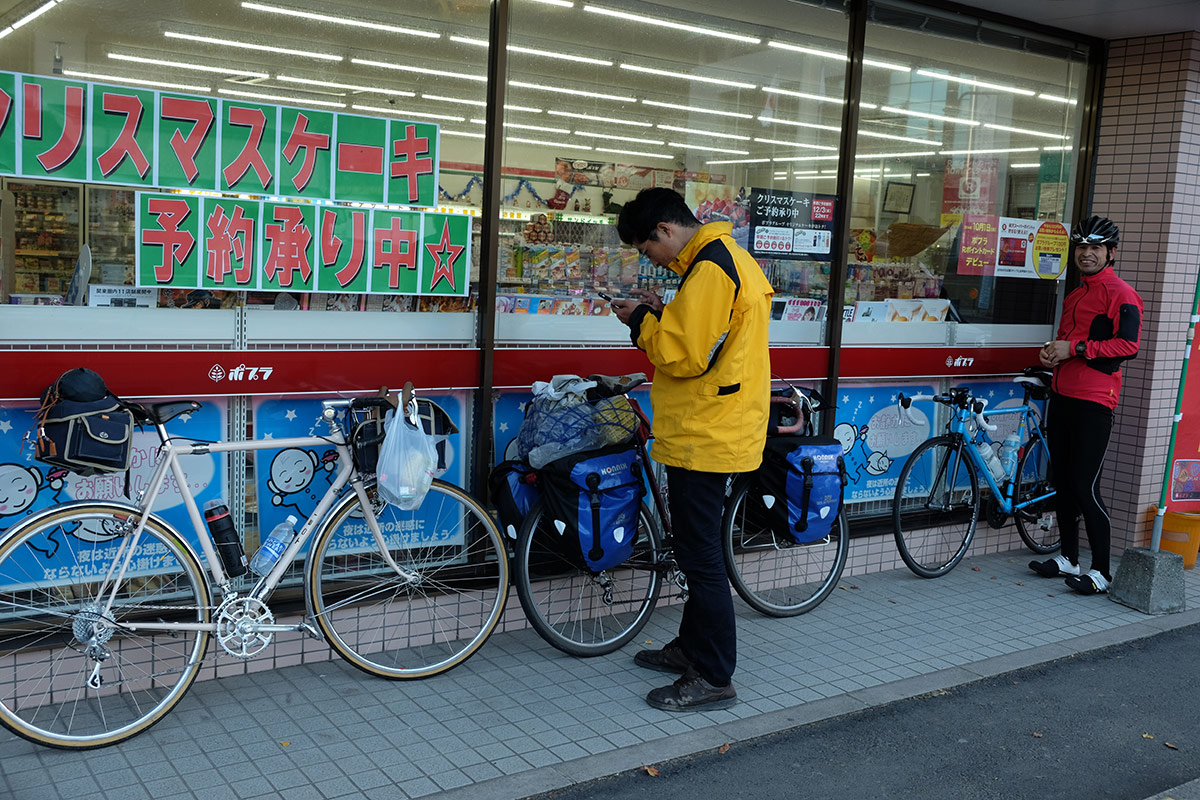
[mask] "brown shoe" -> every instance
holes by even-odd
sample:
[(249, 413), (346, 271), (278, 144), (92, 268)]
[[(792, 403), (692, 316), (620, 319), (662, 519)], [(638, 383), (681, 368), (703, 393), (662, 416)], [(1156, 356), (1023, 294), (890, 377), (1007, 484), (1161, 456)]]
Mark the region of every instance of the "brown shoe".
[(646, 697), (647, 703), (652, 707), (666, 711), (676, 712), (717, 710), (732, 707), (737, 701), (736, 692), (732, 684), (722, 687), (714, 686), (701, 677), (695, 670), (690, 669), (670, 686), (652, 689)]
[(662, 648), (657, 650), (643, 650), (636, 653), (634, 657), (634, 663), (639, 666), (661, 672), (673, 674), (682, 674), (692, 667), (692, 661), (683, 650), (678, 639), (674, 639)]

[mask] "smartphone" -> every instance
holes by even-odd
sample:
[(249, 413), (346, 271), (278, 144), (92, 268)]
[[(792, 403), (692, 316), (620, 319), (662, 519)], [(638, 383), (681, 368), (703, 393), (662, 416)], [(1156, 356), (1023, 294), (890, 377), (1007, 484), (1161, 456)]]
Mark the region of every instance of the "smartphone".
[(611, 302), (615, 301), (613, 297), (603, 292), (597, 290), (597, 294), (603, 299), (611, 303)]

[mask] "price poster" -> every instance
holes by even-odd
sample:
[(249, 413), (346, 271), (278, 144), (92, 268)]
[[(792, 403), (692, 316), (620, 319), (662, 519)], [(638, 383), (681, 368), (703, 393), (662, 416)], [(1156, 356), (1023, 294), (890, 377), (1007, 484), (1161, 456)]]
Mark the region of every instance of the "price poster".
[(762, 258), (827, 260), (831, 251), (835, 211), (835, 196), (754, 188), (750, 195), (750, 223), (749, 250), (752, 255)]
[(1069, 240), (1066, 227), (1059, 222), (1026, 220), (1015, 218), (967, 215), (963, 220), (958, 268), (959, 274), (980, 275), (993, 275), (1000, 277), (1057, 280), (1064, 276), (1068, 262)]

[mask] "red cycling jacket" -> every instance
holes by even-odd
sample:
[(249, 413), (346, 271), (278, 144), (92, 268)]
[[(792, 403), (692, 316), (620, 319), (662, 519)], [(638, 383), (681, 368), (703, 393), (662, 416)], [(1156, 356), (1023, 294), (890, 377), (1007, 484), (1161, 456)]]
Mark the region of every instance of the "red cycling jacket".
[(1082, 284), (1065, 297), (1057, 339), (1071, 341), (1073, 352), (1083, 343), (1083, 356), (1070, 358), (1054, 370), (1053, 389), (1058, 394), (1094, 402), (1113, 408), (1117, 406), (1121, 383), (1120, 364), (1138, 354), (1143, 301), (1132, 287), (1116, 275), (1110, 265), (1094, 275), (1082, 275)]

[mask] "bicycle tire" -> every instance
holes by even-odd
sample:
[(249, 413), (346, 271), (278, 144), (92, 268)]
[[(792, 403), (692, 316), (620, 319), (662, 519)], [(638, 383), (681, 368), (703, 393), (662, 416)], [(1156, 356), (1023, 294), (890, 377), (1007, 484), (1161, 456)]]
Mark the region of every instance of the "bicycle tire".
[(581, 554), (576, 557), (563, 547), (579, 549), (578, 542), (565, 542), (552, 523), (545, 519), (545, 504), (539, 499), (527, 514), (518, 537), (514, 560), (514, 581), (522, 607), (532, 627), (545, 641), (561, 651), (577, 657), (593, 657), (613, 652), (633, 639), (647, 622), (657, 603), (662, 583), (661, 564), (664, 552), (661, 531), (644, 502), (639, 507), (639, 526), (633, 554), (624, 564), (600, 573), (592, 573), (583, 563)]
[[(173, 528), (156, 516), (149, 517), (128, 563), (128, 571), (116, 588), (115, 601), (107, 615), (101, 615), (100, 585), (111, 567), (122, 538), (133, 530), (135, 509), (117, 503), (82, 501), (51, 508), (14, 526), (0, 540), (0, 723), (20, 737), (50, 747), (79, 750), (103, 747), (127, 740), (157, 723), (179, 702), (196, 677), (210, 641), (208, 630), (138, 631), (125, 627), (138, 621), (174, 620), (205, 624), (211, 621), (211, 592), (205, 572), (191, 548)], [(98, 687), (87, 684), (90, 677), (100, 680)]]
[[(484, 507), (462, 489), (436, 479), (419, 508), (408, 512), (383, 501), (371, 489), (372, 505), (395, 563), (413, 574), (411, 580), (396, 574), (384, 559), (363, 519), (358, 494), (348, 494), (335, 506), (315, 536), (307, 567), (306, 584), (313, 616), (332, 649), (356, 669), (390, 680), (418, 679), (440, 674), (466, 661), (483, 645), (501, 618), (508, 596), (509, 574), (507, 555), (499, 530)], [(436, 540), (413, 543), (409, 537), (423, 534)]]
[(756, 611), (771, 617), (789, 617), (809, 612), (825, 600), (837, 585), (847, 561), (849, 549), (849, 529), (843, 506), (829, 537), (813, 544), (797, 545), (788, 537), (778, 536), (766, 522), (765, 509), (753, 494), (753, 475), (738, 478), (733, 487), (722, 522), (722, 535), (727, 573), (738, 595)]
[[(1061, 546), (1061, 535), (1054, 507), (1054, 498), (1052, 496), (1021, 509), (1014, 508), (1013, 514), (1019, 536), (1027, 547), (1034, 553), (1047, 554), (1058, 551)], [(1027, 445), (1018, 463), (1017, 472), (1017, 485), (1014, 495), (1014, 506), (1019, 505), (1030, 497), (1037, 496), (1053, 489), (1051, 466), (1049, 461), (1047, 447), (1042, 439), (1033, 439)], [(1032, 472), (1027, 472), (1027, 466), (1032, 460)]]
[[(893, 517), (894, 535), (899, 553), (906, 566), (915, 574), (923, 578), (935, 578), (946, 574), (956, 566), (966, 554), (974, 535), (979, 517), (980, 495), (978, 478), (974, 463), (959, 450), (971, 446), (952, 436), (938, 436), (925, 441), (911, 455), (901, 471), (893, 501)], [(951, 475), (958, 476), (952, 486), (946, 477)], [(967, 485), (962, 485), (965, 468)]]

